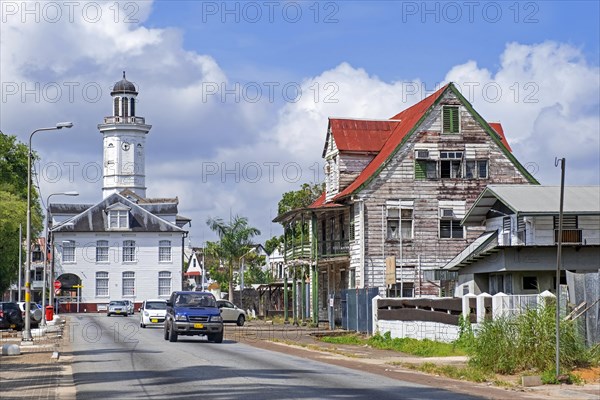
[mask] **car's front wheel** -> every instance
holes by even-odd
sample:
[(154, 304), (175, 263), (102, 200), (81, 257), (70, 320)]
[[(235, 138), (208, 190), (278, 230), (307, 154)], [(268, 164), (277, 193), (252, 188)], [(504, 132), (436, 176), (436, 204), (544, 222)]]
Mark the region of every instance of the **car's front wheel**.
[(245, 322), (245, 317), (242, 313), (241, 316), (240, 314), (237, 320), (237, 325), (239, 326), (243, 326)]
[(146, 328), (146, 325), (142, 322), (140, 322), (140, 327), (142, 328)]
[(172, 324), (171, 325), (169, 331), (169, 338), (168, 338), (170, 342), (177, 342), (178, 336), (178, 335), (174, 328)]
[(168, 324), (166, 323), (165, 322), (164, 329), (164, 340), (168, 340), (169, 338)]
[(222, 343), (223, 339), (223, 331), (219, 332), (221, 333), (210, 334), (207, 336), (208, 340), (217, 343)]

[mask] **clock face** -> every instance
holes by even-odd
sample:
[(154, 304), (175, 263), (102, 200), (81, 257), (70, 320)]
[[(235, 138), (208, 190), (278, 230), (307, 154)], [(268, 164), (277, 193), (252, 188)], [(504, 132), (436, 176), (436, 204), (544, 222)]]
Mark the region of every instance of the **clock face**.
[(127, 142), (123, 142), (122, 144), (122, 148), (124, 151), (128, 151), (130, 148), (130, 144)]

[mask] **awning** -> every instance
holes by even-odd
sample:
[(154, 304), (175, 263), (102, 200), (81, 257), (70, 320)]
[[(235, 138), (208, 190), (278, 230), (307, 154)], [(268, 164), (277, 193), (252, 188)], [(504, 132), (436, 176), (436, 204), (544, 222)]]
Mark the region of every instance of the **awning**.
[(498, 231), (494, 231), (492, 232), (487, 232), (483, 234), (473, 242), (446, 265), (443, 269), (446, 270), (457, 269), (462, 266), (485, 255), (485, 253), (496, 247), (498, 243), (497, 242)]

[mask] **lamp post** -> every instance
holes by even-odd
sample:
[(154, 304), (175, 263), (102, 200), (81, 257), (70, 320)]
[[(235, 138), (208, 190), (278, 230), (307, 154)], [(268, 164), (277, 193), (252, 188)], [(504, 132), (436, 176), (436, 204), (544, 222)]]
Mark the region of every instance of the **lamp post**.
[[(42, 318), (41, 325), (44, 326), (46, 325), (46, 315), (45, 311), (46, 301), (46, 290), (48, 285), (47, 272), (48, 244), (48, 234), (50, 222), (50, 201), (51, 197), (57, 195), (74, 196), (78, 196), (79, 192), (74, 191), (65, 192), (53, 193), (47, 196), (46, 207), (45, 239), (46, 241), (45, 245), (43, 277), (42, 300)], [(50, 299), (49, 304), (53, 306), (53, 291), (50, 287)], [(54, 280), (54, 270), (51, 274), (51, 279)]]
[(32, 341), (31, 330), (31, 317), (30, 313), (31, 289), (31, 279), (30, 275), (31, 265), (31, 170), (32, 148), (31, 144), (33, 135), (40, 131), (59, 130), (63, 128), (71, 128), (74, 124), (71, 122), (62, 122), (53, 127), (41, 128), (35, 130), (30, 134), (29, 139), (28, 151), (27, 202), (26, 239), (26, 260), (25, 283), (25, 326), (22, 335), (22, 341)]

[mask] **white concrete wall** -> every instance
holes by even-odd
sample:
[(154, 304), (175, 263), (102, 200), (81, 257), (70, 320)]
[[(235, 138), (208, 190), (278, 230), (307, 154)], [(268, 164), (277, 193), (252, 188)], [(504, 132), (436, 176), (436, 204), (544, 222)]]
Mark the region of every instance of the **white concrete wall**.
[(383, 334), (390, 331), (392, 338), (400, 338), (427, 339), (435, 341), (450, 343), (458, 339), (459, 331), (459, 327), (457, 326), (434, 322), (422, 321), (398, 321), (378, 320), (374, 329), (378, 333)]
[[(151, 233), (145, 232), (133, 233), (129, 232), (91, 233), (56, 233), (55, 235), (55, 277), (68, 273), (75, 274), (81, 278), (83, 287), (81, 291), (81, 303), (106, 303), (111, 300), (124, 299), (140, 302), (146, 299), (159, 297), (158, 290), (158, 271), (171, 271), (171, 291), (181, 289), (182, 254), (181, 239), (181, 233)], [(109, 272), (109, 296), (96, 296), (96, 274), (99, 270)], [(126, 271), (135, 271), (135, 296), (123, 296), (122, 275)], [(137, 261), (132, 262), (122, 262), (122, 248), (124, 240), (135, 240)], [(62, 241), (71, 240), (76, 241), (75, 262), (71, 263), (62, 262)], [(96, 240), (107, 240), (109, 244), (109, 262), (96, 262)], [(160, 240), (171, 240), (171, 262), (158, 262), (158, 246)]]

